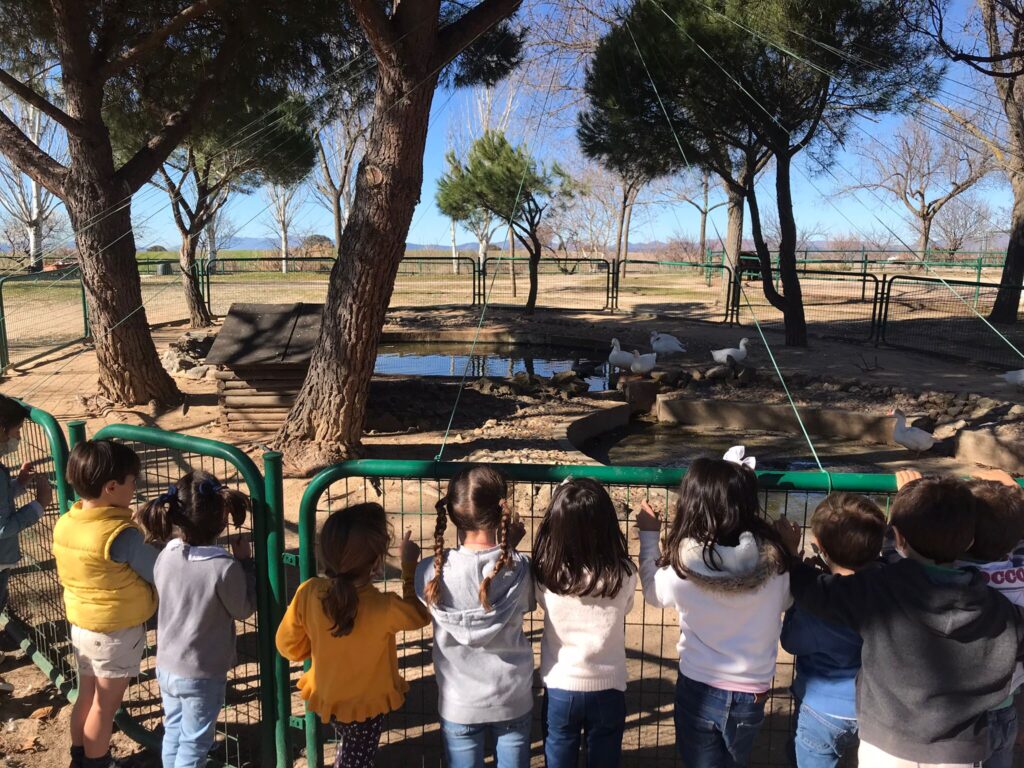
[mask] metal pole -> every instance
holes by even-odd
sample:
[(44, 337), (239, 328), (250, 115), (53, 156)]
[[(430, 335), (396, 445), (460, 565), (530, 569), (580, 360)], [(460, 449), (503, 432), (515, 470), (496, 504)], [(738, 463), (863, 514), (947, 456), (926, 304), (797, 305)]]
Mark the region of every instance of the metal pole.
[[(283, 571), (284, 539), (282, 453), (271, 450), (263, 455), (266, 520), (266, 545), (270, 594), (268, 602), (269, 614), (263, 621), (270, 621), (270, 627), (278, 627), (285, 612), (285, 591)], [(279, 654), (272, 652), (274, 688), (276, 693), (275, 744), (278, 766), (285, 766), (289, 764), (290, 679), (288, 662)]]

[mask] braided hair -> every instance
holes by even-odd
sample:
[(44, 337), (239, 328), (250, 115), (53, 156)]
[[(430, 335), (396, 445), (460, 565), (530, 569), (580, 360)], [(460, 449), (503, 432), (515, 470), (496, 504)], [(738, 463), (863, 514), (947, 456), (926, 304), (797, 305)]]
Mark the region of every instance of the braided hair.
[(507, 482), (500, 472), (486, 465), (470, 465), (457, 472), (449, 482), (447, 492), (436, 504), (437, 518), (435, 527), (434, 576), (423, 591), (426, 604), (433, 605), (440, 601), (443, 570), (446, 559), (444, 537), (449, 517), (457, 529), (465, 531), (496, 531), (501, 550), (499, 558), (491, 572), (481, 583), (479, 594), (482, 607), (488, 611), (493, 610), (487, 593), (494, 577), (510, 565), (514, 551), (511, 539), (513, 512), (507, 501)]
[(245, 521), (251, 500), (244, 494), (223, 486), (215, 476), (199, 469), (185, 475), (160, 495), (146, 504), (138, 514), (137, 520), (144, 530), (148, 542), (165, 543), (177, 533), (186, 544), (200, 546), (214, 543), (227, 528), (229, 520), (236, 527), (240, 527)]

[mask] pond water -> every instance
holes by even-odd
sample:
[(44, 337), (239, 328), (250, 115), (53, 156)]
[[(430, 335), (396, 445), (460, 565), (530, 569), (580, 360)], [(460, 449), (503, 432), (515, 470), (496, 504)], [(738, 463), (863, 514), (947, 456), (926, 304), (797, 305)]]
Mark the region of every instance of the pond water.
[(379, 346), (375, 369), (378, 374), (429, 376), (438, 377), (460, 377), (466, 372), (470, 380), (485, 377), (509, 377), (521, 372), (547, 377), (573, 369), (587, 382), (591, 390), (605, 390), (610, 386), (606, 355), (594, 350), (580, 350), (557, 346), (478, 344), (472, 356), (469, 342), (447, 343), (432, 343), (383, 343)]

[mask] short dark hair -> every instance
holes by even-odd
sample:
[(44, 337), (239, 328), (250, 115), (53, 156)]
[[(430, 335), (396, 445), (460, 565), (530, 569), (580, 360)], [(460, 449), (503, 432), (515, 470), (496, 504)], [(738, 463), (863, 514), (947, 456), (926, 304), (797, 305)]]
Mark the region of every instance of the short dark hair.
[(817, 507), (811, 517), (811, 530), (830, 562), (843, 568), (859, 570), (879, 557), (886, 529), (885, 515), (875, 503), (864, 496), (853, 493), (842, 492), (829, 494)]
[(892, 506), (891, 522), (916, 553), (938, 563), (951, 563), (968, 551), (974, 539), (977, 516), (975, 498), (967, 484), (959, 479), (943, 477), (939, 478), (923, 478), (907, 484), (897, 493)]
[(1024, 490), (1019, 485), (1009, 486), (997, 481), (971, 480), (968, 485), (975, 499), (977, 514), (974, 541), (968, 553), (976, 559), (988, 562), (1003, 560), (1024, 537)]
[(101, 496), (104, 485), (111, 481), (124, 483), (128, 476), (139, 476), (141, 467), (138, 455), (126, 445), (108, 440), (87, 440), (75, 446), (69, 456), (67, 468), (67, 478), (78, 495), (85, 499), (95, 499)]
[(570, 479), (555, 489), (546, 514), (542, 520), (536, 535), (532, 565), (536, 582), (554, 594), (614, 598), (621, 590), (628, 576), (636, 572), (636, 567), (628, 555), (626, 539), (619, 522), (614, 505), (605, 488), (594, 479)]
[(20, 425), (30, 417), (30, 411), (28, 408), (12, 398), (6, 396), (0, 395), (0, 428), (6, 431), (14, 428)]

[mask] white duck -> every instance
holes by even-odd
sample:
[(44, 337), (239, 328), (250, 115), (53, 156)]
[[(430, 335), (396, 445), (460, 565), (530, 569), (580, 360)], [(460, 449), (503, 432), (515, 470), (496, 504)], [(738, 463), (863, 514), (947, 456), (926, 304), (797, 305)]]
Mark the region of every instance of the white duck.
[(1011, 371), (1000, 375), (1000, 378), (1004, 379), (1007, 383), (1021, 387), (1024, 387), (1024, 369), (1019, 369), (1021, 370)]
[(632, 361), (630, 369), (633, 373), (641, 375), (647, 375), (653, 370), (656, 364), (657, 353), (653, 353), (641, 355), (637, 349), (632, 354)]
[(651, 346), (655, 353), (661, 355), (669, 355), (677, 353), (685, 353), (687, 349), (678, 338), (673, 335), (669, 334), (652, 331), (650, 335), (651, 342)]
[(612, 350), (608, 358), (609, 364), (618, 368), (628, 370), (631, 368), (633, 361), (633, 356), (630, 352), (622, 352), (619, 340), (614, 337), (611, 341)]
[(739, 348), (729, 348), (714, 350), (711, 353), (715, 362), (722, 364), (728, 364), (730, 357), (736, 363), (740, 363), (744, 361), (747, 356), (747, 347), (750, 341), (746, 338), (742, 338), (739, 344)]
[(908, 449), (919, 453), (930, 450), (934, 445), (936, 441), (933, 435), (920, 428), (907, 426), (904, 412), (897, 409), (890, 414), (896, 418), (893, 435), (894, 442)]

